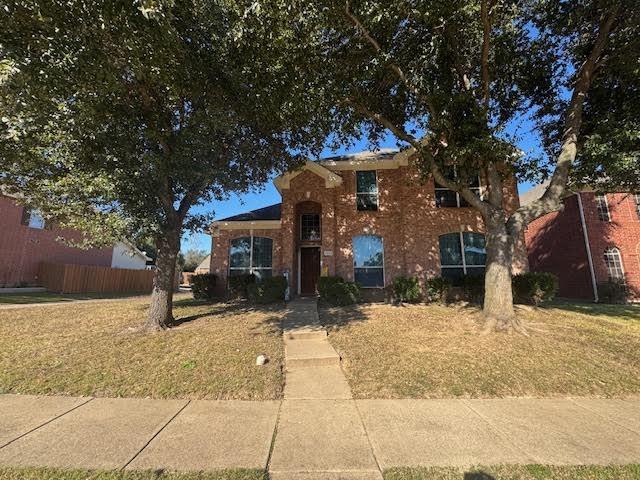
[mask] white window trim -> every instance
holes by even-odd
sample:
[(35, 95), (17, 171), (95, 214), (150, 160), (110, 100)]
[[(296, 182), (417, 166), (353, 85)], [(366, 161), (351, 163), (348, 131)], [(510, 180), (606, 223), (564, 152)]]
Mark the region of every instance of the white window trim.
[(380, 238), (382, 245), (382, 258), (383, 262), (381, 267), (355, 267), (355, 253), (351, 252), (354, 258), (353, 265), (353, 277), (354, 283), (356, 280), (355, 273), (356, 269), (382, 269), (383, 277), (383, 282), (382, 286), (360, 286), (363, 288), (375, 289), (384, 288), (386, 285), (386, 275), (385, 256), (385, 252), (384, 239), (381, 235), (371, 234), (364, 234), (360, 235), (357, 235), (352, 238), (352, 249), (354, 242), (354, 238), (367, 236)]
[(639, 221), (640, 219), (640, 193), (635, 193), (634, 196), (635, 204), (635, 208), (638, 219)]
[[(253, 274), (254, 271), (265, 270), (273, 270), (273, 239), (269, 237), (260, 236), (257, 238), (269, 238), (272, 242), (272, 267), (253, 267), (253, 260), (254, 240), (254, 236), (252, 231), (250, 236), (237, 237), (230, 240), (229, 244), (228, 253), (229, 265), (227, 275), (229, 278), (232, 270), (240, 271), (249, 269), (249, 274)], [(249, 267), (232, 267), (230, 257), (231, 249), (231, 245), (233, 241), (243, 238), (250, 238), (250, 258)]]
[[(466, 262), (464, 246), (464, 240), (463, 233), (471, 233), (480, 234), (484, 236), (481, 232), (463, 232), (459, 232), (459, 240), (461, 252), (462, 261), (462, 265), (442, 265), (442, 259), (440, 259), (440, 265), (441, 269), (446, 268), (454, 268), (458, 269), (462, 267), (464, 275), (468, 275), (468, 269), (482, 268), (486, 268), (486, 261), (484, 265), (467, 265)], [(486, 242), (486, 236), (485, 239)]]
[[(623, 262), (622, 255), (620, 251), (617, 247), (613, 246), (605, 249), (604, 254), (605, 261), (605, 265), (607, 269), (608, 279), (622, 280), (621, 281), (626, 283), (626, 276)], [(617, 255), (617, 258), (619, 261), (621, 277), (612, 277), (610, 271), (609, 264), (606, 260), (606, 258), (611, 255)]]
[(29, 209), (29, 221), (27, 226), (30, 228), (35, 229), (41, 230), (45, 228), (46, 224), (45, 219), (39, 211), (34, 209)]
[[(377, 170), (356, 170), (354, 177), (355, 184), (356, 198), (355, 207), (358, 212), (378, 211), (380, 206), (379, 197), (379, 184)], [(368, 172), (373, 171), (375, 176), (376, 186), (376, 190), (375, 194), (376, 198), (376, 210), (358, 210), (358, 195), (374, 195), (370, 192), (358, 192), (358, 173), (363, 172)]]
[[(605, 222), (611, 222), (611, 217), (609, 208), (608, 204), (608, 200), (606, 194), (596, 194), (596, 206), (599, 220)], [(601, 217), (600, 212), (600, 207), (601, 203), (598, 199), (598, 197), (602, 197), (604, 206), (606, 211), (607, 220), (603, 220)]]

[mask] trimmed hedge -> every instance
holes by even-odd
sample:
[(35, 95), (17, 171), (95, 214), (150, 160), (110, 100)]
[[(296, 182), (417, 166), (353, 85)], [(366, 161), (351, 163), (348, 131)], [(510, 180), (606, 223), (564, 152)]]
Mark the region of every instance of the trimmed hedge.
[(217, 278), (216, 274), (211, 273), (206, 274), (191, 275), (191, 287), (194, 299), (213, 299), (215, 296), (215, 289)]
[(607, 280), (609, 281), (597, 284), (599, 303), (622, 304), (627, 302), (628, 298), (628, 290), (627, 286), (623, 281), (617, 280)]
[(250, 301), (254, 303), (263, 304), (273, 303), (277, 302), (284, 301), (285, 293), (287, 286), (287, 279), (283, 276), (273, 276), (275, 277), (266, 278), (260, 282), (250, 283), (247, 286), (247, 296)]
[(469, 301), (477, 303), (482, 303), (483, 301), (485, 290), (485, 279), (484, 275), (464, 275), (461, 280), (461, 286), (463, 290), (465, 296)]
[(446, 303), (448, 298), (449, 292), (452, 286), (451, 282), (447, 278), (441, 277), (435, 277), (426, 279), (425, 283), (425, 287), (427, 299), (430, 302)]
[(341, 277), (335, 276), (319, 277), (318, 288), (321, 300), (332, 306), (344, 306), (354, 304), (359, 302), (361, 297), (360, 287), (356, 283), (350, 282), (345, 282)]
[(410, 277), (398, 276), (393, 281), (393, 291), (394, 301), (402, 303), (418, 303), (422, 298), (422, 291), (417, 277)]
[(228, 277), (228, 289), (231, 296), (237, 298), (247, 298), (247, 290), (249, 285), (256, 283), (256, 276), (253, 274), (242, 274)]
[(556, 275), (546, 272), (529, 272), (516, 275), (512, 278), (512, 285), (514, 296), (516, 300), (537, 306), (546, 301), (550, 301), (556, 296), (558, 289), (558, 279)]

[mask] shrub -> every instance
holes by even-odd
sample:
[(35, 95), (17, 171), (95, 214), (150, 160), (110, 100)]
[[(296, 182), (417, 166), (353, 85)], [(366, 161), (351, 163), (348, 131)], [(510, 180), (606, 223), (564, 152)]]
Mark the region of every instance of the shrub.
[(611, 279), (606, 282), (598, 284), (598, 295), (600, 303), (609, 303), (616, 304), (625, 303), (628, 299), (628, 288), (624, 281)]
[(512, 285), (514, 296), (517, 300), (535, 305), (536, 306), (540, 305), (542, 302), (552, 300), (558, 292), (558, 279), (556, 275), (546, 272), (530, 272), (516, 275), (512, 278)]
[(393, 294), (395, 302), (400, 302), (415, 303), (420, 301), (422, 297), (422, 291), (417, 277), (408, 277), (398, 276), (393, 281)]
[(247, 298), (247, 286), (256, 282), (256, 276), (253, 274), (242, 274), (228, 277), (228, 286), (229, 292), (232, 297), (239, 298)]
[(212, 273), (192, 275), (190, 279), (193, 296), (196, 299), (211, 299), (215, 297), (216, 275)]
[(426, 295), (428, 301), (432, 302), (445, 303), (447, 300), (450, 289), (452, 285), (450, 281), (443, 277), (434, 277), (426, 279), (425, 284)]
[(356, 283), (350, 282), (346, 282), (340, 277), (320, 277), (318, 285), (321, 300), (332, 306), (344, 306), (354, 304), (359, 302), (361, 297), (360, 287)]
[(247, 286), (247, 297), (252, 302), (261, 304), (276, 303), (274, 302), (284, 301), (285, 292), (287, 287), (287, 279), (283, 276), (273, 276), (275, 277), (266, 278), (259, 282), (249, 283)]
[(318, 292), (321, 297), (325, 297), (328, 289), (332, 288), (333, 285), (339, 283), (344, 283), (343, 278), (338, 276), (321, 276), (318, 281)]
[(471, 302), (482, 303), (484, 295), (485, 278), (484, 275), (464, 275), (461, 280), (461, 286), (466, 299)]

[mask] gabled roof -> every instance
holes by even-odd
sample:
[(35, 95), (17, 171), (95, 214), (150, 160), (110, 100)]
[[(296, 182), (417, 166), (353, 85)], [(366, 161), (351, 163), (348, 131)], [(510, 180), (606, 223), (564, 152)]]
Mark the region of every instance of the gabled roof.
[(218, 220), (219, 222), (234, 221), (249, 221), (272, 220), (280, 220), (281, 216), (281, 203), (277, 203), (269, 206), (236, 215)]
[(196, 268), (195, 270), (209, 270), (210, 268), (211, 259), (211, 255), (209, 254), (203, 260)]
[(285, 173), (279, 176), (274, 179), (274, 184), (280, 193), (285, 189), (290, 188), (290, 183), (292, 179), (299, 175), (304, 171), (310, 171), (315, 174), (324, 179), (326, 188), (332, 188), (342, 184), (342, 177), (334, 173), (319, 162), (307, 161), (302, 167)]

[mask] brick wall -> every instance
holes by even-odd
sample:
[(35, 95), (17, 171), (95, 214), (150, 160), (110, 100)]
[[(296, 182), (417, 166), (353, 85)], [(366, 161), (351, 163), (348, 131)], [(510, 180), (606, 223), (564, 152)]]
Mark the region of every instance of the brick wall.
[[(378, 170), (379, 207), (377, 211), (356, 211), (355, 171), (336, 171), (343, 179), (342, 186), (326, 189), (324, 180), (310, 171), (304, 171), (291, 180), (290, 188), (282, 191), (282, 225), (280, 231), (268, 230), (260, 234), (277, 239), (279, 257), (276, 264), (276, 254), (274, 249), (274, 268), (291, 272), (292, 290), (297, 291), (298, 250), (297, 246), (298, 232), (297, 216), (300, 212), (295, 206), (310, 201), (320, 204), (322, 228), (321, 257), (322, 267), (330, 275), (339, 275), (346, 279), (353, 280), (352, 240), (354, 236), (368, 234), (382, 236), (384, 245), (384, 272), (387, 285), (398, 275), (436, 276), (440, 274), (439, 236), (446, 233), (463, 231), (484, 232), (484, 224), (479, 214), (472, 208), (436, 208), (434, 184), (432, 180), (423, 184), (418, 173), (410, 167), (402, 167), (398, 169)], [(212, 257), (212, 270), (222, 277), (227, 277), (229, 239), (248, 235), (250, 231), (222, 230), (219, 236), (214, 238), (214, 253)], [(510, 210), (518, 207), (517, 184), (513, 181), (505, 186), (505, 203)], [(523, 240), (518, 244), (514, 270), (519, 271), (527, 268), (526, 254)]]
[(38, 285), (38, 270), (40, 262), (45, 261), (49, 262), (105, 266), (111, 266), (112, 248), (82, 250), (69, 247), (57, 241), (57, 237), (78, 238), (78, 234), (68, 230), (50, 229), (35, 229), (21, 224), (23, 208), (15, 203), (11, 198), (0, 195), (0, 286), (12, 286), (24, 283)]
[[(527, 245), (530, 268), (534, 271), (549, 271), (559, 276), (560, 284), (560, 295), (572, 298), (593, 299), (593, 293), (582, 226), (579, 215), (577, 197), (573, 195), (565, 198), (563, 211), (546, 215), (536, 220), (529, 225), (525, 236)], [(640, 220), (633, 195), (620, 193), (607, 195), (611, 221), (607, 222), (599, 220), (595, 201), (595, 193), (583, 192), (581, 195), (596, 279), (598, 283), (607, 281), (608, 276), (603, 252), (609, 247), (616, 247), (620, 250), (627, 283), (634, 297), (640, 300)]]

